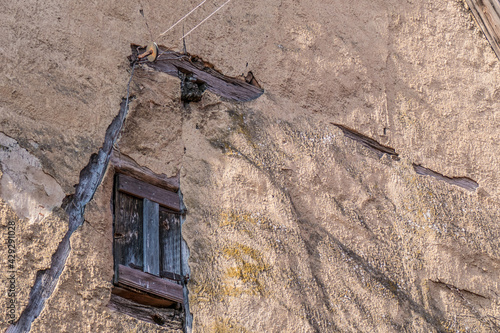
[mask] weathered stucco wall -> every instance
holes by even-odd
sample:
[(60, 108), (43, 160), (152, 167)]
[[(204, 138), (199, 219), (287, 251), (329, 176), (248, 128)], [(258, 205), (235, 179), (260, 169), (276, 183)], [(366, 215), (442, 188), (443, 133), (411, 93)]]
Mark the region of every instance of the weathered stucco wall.
[[(190, 249), (191, 280), (188, 284), (194, 332), (309, 332), (350, 331), (377, 332), (491, 332), (500, 329), (499, 186), (499, 62), (462, 1), (308, 1), (282, 2), (273, 0), (259, 3), (234, 0), (186, 39), (187, 51), (213, 63), (223, 73), (235, 77), (251, 69), (266, 93), (249, 103), (231, 103), (207, 91), (199, 103), (182, 104), (178, 79), (138, 67), (132, 79), (131, 92), (135, 97), (116, 148), (150, 170), (170, 176), (180, 174), (181, 189), (187, 212), (182, 234)], [(107, 127), (118, 112), (130, 72), (128, 61), (131, 43), (146, 45), (150, 36), (140, 12), (141, 7), (155, 37), (196, 5), (195, 1), (161, 3), (140, 1), (90, 3), (85, 1), (5, 3), (0, 14), (0, 52), (4, 58), (0, 80), (0, 231), (2, 244), (9, 243), (9, 226), (15, 225), (15, 319), (27, 304), (37, 270), (49, 268), (51, 257), (67, 229), (67, 217), (61, 207), (64, 197), (73, 193), (81, 171), (102, 144)], [(113, 172), (110, 168), (85, 212), (85, 223), (72, 235), (70, 255), (56, 289), (31, 327), (33, 332), (72, 332), (166, 331), (107, 309), (113, 273), (111, 204)], [(7, 329), (10, 279), (8, 246), (1, 246), (0, 265), (2, 271), (0, 329)], [(399, 158), (382, 155), (349, 138), (335, 124), (343, 125), (396, 150)], [(468, 177), (480, 185), (474, 192), (415, 172), (413, 164), (421, 165), (447, 177)], [(185, 32), (208, 15), (217, 5), (208, 2), (185, 21)], [(181, 24), (156, 42), (180, 51)]]

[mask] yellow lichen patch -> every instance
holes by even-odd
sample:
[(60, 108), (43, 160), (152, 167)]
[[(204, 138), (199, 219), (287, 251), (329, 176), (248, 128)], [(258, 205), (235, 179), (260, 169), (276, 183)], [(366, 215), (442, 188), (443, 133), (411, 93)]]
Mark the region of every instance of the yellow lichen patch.
[(197, 281), (190, 281), (190, 288), (192, 292), (190, 298), (191, 304), (206, 303), (217, 301), (221, 301), (221, 290), (219, 284), (216, 282), (207, 280), (202, 283), (198, 283)]
[(227, 226), (234, 227), (241, 224), (251, 224), (255, 225), (257, 223), (257, 219), (251, 214), (242, 212), (238, 212), (227, 210), (220, 212), (219, 219), (219, 227), (223, 227)]
[(270, 221), (266, 218), (260, 215), (261, 214), (256, 214), (245, 212), (227, 210), (223, 210), (225, 211), (220, 212), (219, 219), (219, 227), (225, 227), (230, 226), (228, 227), (236, 228), (242, 225), (255, 225), (266, 224), (264, 225), (270, 224)]
[(224, 295), (231, 296), (237, 296), (243, 294), (249, 294), (253, 295), (265, 293), (265, 286), (263, 282), (260, 278), (261, 274), (270, 269), (269, 265), (265, 263), (261, 253), (258, 251), (242, 244), (238, 244), (230, 247), (225, 247), (223, 250), (223, 254), (226, 259), (234, 262), (233, 266), (227, 268), (224, 278), (225, 284), (223, 288)]
[(239, 211), (224, 210), (219, 213), (219, 228), (229, 228), (243, 231), (249, 234), (253, 232), (256, 226), (262, 229), (273, 229), (273, 223), (266, 217), (259, 213), (258, 214)]
[(239, 324), (230, 318), (219, 318), (221, 317), (217, 318), (211, 330), (209, 331), (216, 333), (234, 333), (236, 332), (241, 333), (245, 333), (250, 332), (250, 331), (240, 324)]

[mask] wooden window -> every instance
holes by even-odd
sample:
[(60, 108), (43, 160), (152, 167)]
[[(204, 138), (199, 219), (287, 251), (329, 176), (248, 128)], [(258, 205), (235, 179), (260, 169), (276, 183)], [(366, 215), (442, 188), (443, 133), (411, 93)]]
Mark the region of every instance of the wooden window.
[(180, 216), (181, 210), (179, 194), (154, 185), (146, 183), (125, 174), (117, 174), (115, 179), (114, 202), (114, 294), (140, 304), (158, 307), (170, 307), (183, 303), (183, 280), (181, 268), (181, 231)]

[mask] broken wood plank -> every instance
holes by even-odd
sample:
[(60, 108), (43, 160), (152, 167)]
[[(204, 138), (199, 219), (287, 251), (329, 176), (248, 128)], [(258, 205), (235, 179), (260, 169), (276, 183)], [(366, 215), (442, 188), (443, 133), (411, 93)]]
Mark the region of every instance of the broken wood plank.
[(176, 192), (179, 190), (179, 175), (172, 177), (168, 177), (163, 174), (157, 174), (150, 170), (149, 168), (138, 165), (133, 159), (126, 155), (121, 153), (114, 148), (111, 155), (110, 161), (116, 171), (120, 173), (126, 174), (140, 180), (153, 185)]
[(178, 194), (144, 182), (124, 174), (118, 174), (118, 190), (122, 192), (142, 198), (148, 199), (172, 210), (176, 212), (181, 212), (180, 201)]
[(160, 274), (160, 253), (159, 230), (159, 204), (151, 201), (145, 198), (143, 201), (143, 252), (144, 272), (159, 276)]
[[(182, 54), (168, 49), (160, 45), (158, 58), (154, 62), (144, 61), (139, 62), (157, 71), (163, 72), (173, 76), (178, 77), (180, 72), (186, 74), (190, 74), (195, 78), (197, 82), (205, 84), (208, 90), (227, 99), (243, 102), (249, 101), (257, 98), (262, 95), (264, 91), (258, 84), (254, 85), (245, 81), (245, 79), (226, 76), (214, 69), (212, 65), (202, 60), (198, 57), (192, 56), (188, 54)], [(138, 54), (144, 52), (145, 48), (135, 45), (131, 45), (132, 51), (131, 59), (136, 59)], [(250, 82), (257, 82), (252, 74), (254, 81), (250, 80)]]
[(498, 0), (465, 0), (476, 21), (482, 30), (494, 51), (498, 58), (500, 59), (500, 4)]
[(478, 183), (471, 179), (466, 177), (448, 177), (436, 172), (432, 170), (416, 164), (413, 164), (413, 167), (416, 173), (420, 175), (425, 175), (433, 177), (437, 179), (445, 182), (449, 184), (458, 186), (470, 191), (475, 191), (479, 187)]
[(182, 303), (183, 301), (183, 287), (180, 285), (141, 271), (121, 265), (119, 265), (119, 277), (118, 281), (119, 285), (134, 288), (144, 292), (177, 302)]
[(119, 312), (140, 320), (151, 323), (177, 331), (178, 329), (180, 332), (183, 328), (183, 315), (181, 311), (175, 309), (163, 308), (157, 308), (139, 304), (127, 299), (114, 294), (111, 294), (110, 300), (108, 306), (111, 310)]

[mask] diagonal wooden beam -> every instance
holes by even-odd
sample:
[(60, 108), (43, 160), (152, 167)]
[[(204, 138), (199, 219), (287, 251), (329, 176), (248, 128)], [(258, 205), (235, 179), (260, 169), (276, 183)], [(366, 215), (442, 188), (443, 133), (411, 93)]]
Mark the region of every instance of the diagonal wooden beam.
[(486, 37), (498, 58), (500, 59), (500, 4), (499, 0), (465, 0), (476, 21), (481, 28)]

